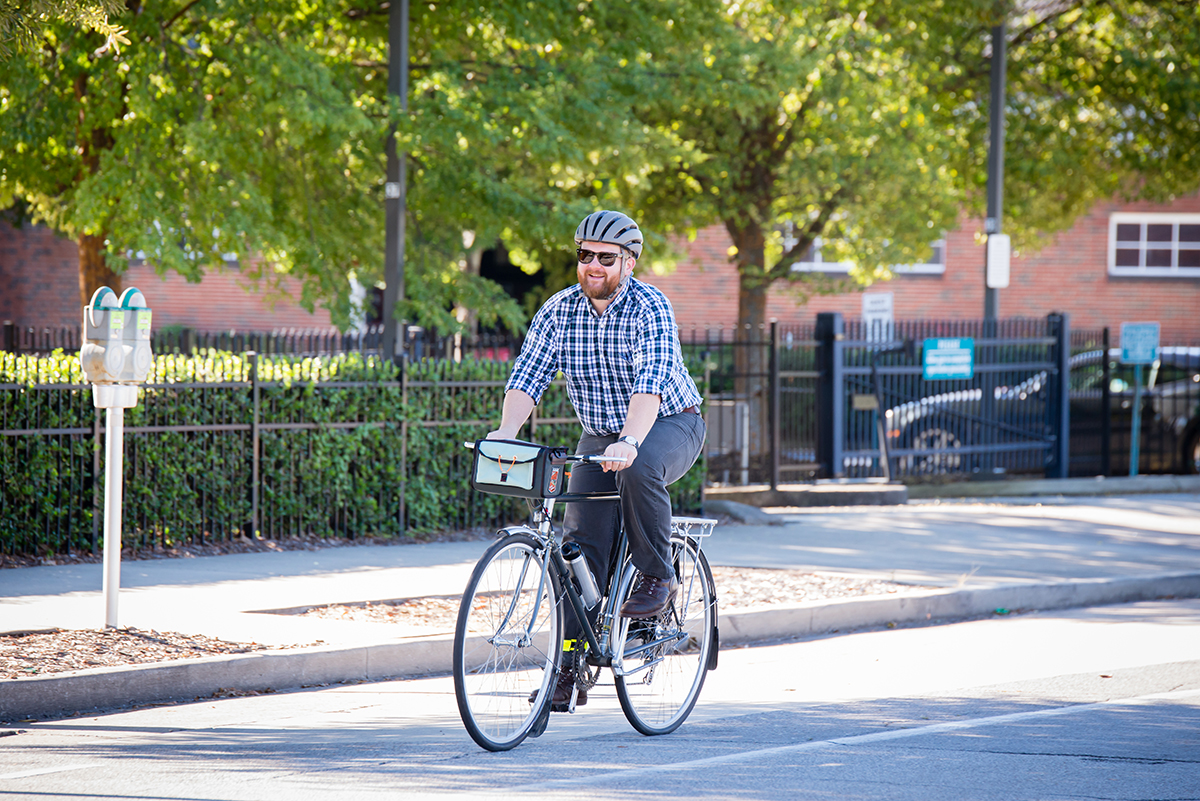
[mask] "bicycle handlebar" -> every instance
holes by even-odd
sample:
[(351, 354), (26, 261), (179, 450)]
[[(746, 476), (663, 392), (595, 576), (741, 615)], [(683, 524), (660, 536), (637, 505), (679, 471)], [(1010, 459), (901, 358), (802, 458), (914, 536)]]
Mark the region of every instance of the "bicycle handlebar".
[[(625, 457), (609, 456), (602, 454), (579, 454), (575, 455), (566, 455), (561, 458), (567, 461), (594, 463), (607, 462), (618, 462), (623, 463), (628, 461)], [(474, 451), (475, 447), (475, 442), (464, 442), (463, 447)]]

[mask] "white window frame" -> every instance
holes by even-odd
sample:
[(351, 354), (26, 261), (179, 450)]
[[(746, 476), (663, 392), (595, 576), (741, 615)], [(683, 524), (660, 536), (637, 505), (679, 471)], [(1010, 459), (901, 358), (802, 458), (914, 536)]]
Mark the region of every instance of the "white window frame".
[[(1179, 266), (1179, 251), (1200, 251), (1200, 242), (1179, 242), (1179, 225), (1200, 225), (1200, 213), (1162, 213), (1114, 212), (1110, 214), (1107, 255), (1107, 271), (1110, 276), (1125, 277), (1200, 278), (1200, 267)], [(1146, 226), (1152, 224), (1172, 226), (1172, 242), (1151, 243), (1146, 240)], [(1139, 243), (1122, 242), (1118, 248), (1117, 231), (1120, 224), (1137, 224), (1142, 226)], [(1171, 266), (1146, 266), (1146, 254), (1148, 250), (1169, 250), (1171, 254)], [(1138, 250), (1138, 266), (1116, 264), (1118, 250)]]
[[(853, 267), (853, 262), (827, 262), (823, 260), (821, 252), (823, 241), (820, 237), (814, 239), (813, 245), (814, 259), (810, 261), (799, 261), (792, 264), (791, 270), (795, 272), (814, 272), (827, 273), (848, 274)], [(891, 269), (898, 275), (941, 275), (945, 273), (946, 265), (946, 239), (940, 239), (930, 244), (935, 248), (941, 247), (941, 261), (924, 263), (891, 265)]]
[(946, 249), (946, 239), (935, 240), (931, 245), (935, 253), (940, 249), (940, 261), (923, 263), (892, 265), (891, 270), (899, 275), (909, 274), (914, 275), (941, 275), (945, 273), (947, 256)]
[[(796, 261), (791, 266), (791, 272), (814, 272), (848, 274), (854, 266), (852, 262), (825, 262), (821, 252), (824, 241), (821, 237), (815, 237), (812, 244), (813, 260), (809, 261)], [(785, 246), (788, 244), (785, 239)]]

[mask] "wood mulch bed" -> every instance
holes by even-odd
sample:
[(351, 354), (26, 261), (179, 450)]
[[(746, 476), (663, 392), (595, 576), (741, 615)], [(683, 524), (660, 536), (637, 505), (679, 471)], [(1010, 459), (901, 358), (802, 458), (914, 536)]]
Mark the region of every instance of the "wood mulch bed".
[[(267, 650), (280, 650), (279, 646), (231, 642), (201, 635), (119, 628), (115, 629), (56, 630), (0, 636), (0, 681), (94, 668), (154, 663)], [(785, 603), (914, 592), (923, 588), (867, 578), (789, 570), (713, 567), (721, 612)], [(458, 609), (459, 597), (437, 596), (382, 602), (325, 606), (305, 610), (301, 614), (328, 619), (381, 623), (401, 621), (441, 631), (453, 631)], [(321, 644), (316, 642), (289, 646), (295, 648)]]

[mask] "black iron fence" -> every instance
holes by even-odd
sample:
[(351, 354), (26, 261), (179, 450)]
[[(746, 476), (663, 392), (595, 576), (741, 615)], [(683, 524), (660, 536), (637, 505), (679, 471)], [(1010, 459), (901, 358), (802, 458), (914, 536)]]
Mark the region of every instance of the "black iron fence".
[[(1136, 384), (1135, 367), (1122, 363), (1118, 336), (1107, 328), (1093, 331), (1073, 332), (1069, 397), (1071, 421), (1071, 466), (1073, 475), (1129, 475), (1131, 470), (1132, 424)], [(1200, 343), (1176, 343), (1161, 346), (1159, 361), (1142, 368), (1140, 402), (1140, 435), (1138, 439), (1138, 473), (1200, 473)]]
[[(410, 330), (404, 346), (428, 357), (403, 360), (404, 370), (371, 354), (372, 341), (336, 338), (332, 334), (196, 335), (171, 348), (159, 340), (156, 373), (127, 419), (127, 513), (143, 544), (225, 538), (257, 531), (272, 537), (306, 534), (353, 536), (490, 525), (515, 513), (509, 501), (466, 491), (467, 454), (459, 443), (478, 436), (498, 420), (501, 389), (520, 343), (510, 339), (431, 338)], [(950, 480), (987, 474), (1122, 475), (1129, 471), (1134, 379), (1119, 359), (1108, 331), (1072, 331), (1064, 318), (998, 321), (902, 321), (886, 332), (867, 332), (858, 321), (822, 314), (816, 326), (682, 331), (683, 352), (706, 397), (707, 474), (682, 491), (695, 506), (702, 484), (776, 484), (820, 478)], [(103, 425), (67, 340), (49, 338), (69, 353), (39, 361), (7, 352), (5, 366), (22, 358), (37, 371), (0, 385), (0, 540), (25, 553), (93, 548), (98, 536)], [(1200, 472), (1200, 349), (1173, 346), (1143, 376), (1139, 472)], [(923, 375), (922, 346), (928, 338), (973, 340), (975, 363), (972, 378), (948, 380)], [(570, 446), (579, 430), (565, 393), (556, 385), (536, 412), (529, 438)], [(215, 349), (247, 344), (276, 348), (276, 353), (253, 356)], [(336, 359), (281, 354), (340, 354)]]
[[(1066, 406), (1065, 402), (1067, 323), (1065, 316), (1053, 315), (1047, 318), (968, 321), (900, 321), (872, 339), (860, 320), (843, 323), (841, 337), (831, 336), (822, 342), (832, 349), (834, 396), (835, 431), (844, 430), (844, 439), (835, 436), (830, 447), (835, 476), (915, 479), (928, 476), (1033, 473), (1056, 477), (1067, 476)], [(925, 352), (944, 343), (956, 344), (973, 359), (968, 376), (949, 378), (930, 370), (932, 355)], [(829, 316), (831, 329), (837, 331), (836, 315)]]

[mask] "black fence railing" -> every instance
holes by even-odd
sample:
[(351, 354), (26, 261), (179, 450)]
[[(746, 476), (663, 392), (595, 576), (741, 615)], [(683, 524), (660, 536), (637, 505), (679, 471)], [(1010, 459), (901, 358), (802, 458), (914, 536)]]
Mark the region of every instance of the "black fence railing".
[[(471, 455), (461, 444), (482, 436), (496, 423), (508, 364), (492, 361), (423, 360), (387, 375), (340, 360), (284, 360), (250, 354), (198, 359), (160, 359), (135, 408), (125, 411), (125, 543), (133, 547), (222, 541), (241, 536), (336, 536), (349, 538), (494, 526), (527, 516), (523, 501), (466, 491)], [(95, 550), (99, 541), (104, 478), (100, 458), (104, 429), (101, 412), (93, 407), (90, 386), (78, 382), (78, 368), (66, 366), (64, 383), (0, 383), (0, 553), (37, 554)], [(572, 446), (579, 429), (560, 384), (552, 385), (527, 429), (530, 437), (552, 445)], [(680, 501), (698, 509), (700, 480), (695, 479), (691, 498)]]
[[(754, 329), (708, 328), (681, 331), (682, 352), (703, 390), (708, 433), (705, 484), (775, 484), (819, 478), (953, 480), (986, 474), (1123, 475), (1129, 472), (1134, 381), (1108, 330), (1072, 331), (1062, 318), (997, 321), (902, 321), (882, 334), (835, 315), (821, 315), (815, 327), (772, 324)], [(424, 356), (404, 360), (405, 372), (391, 382), (258, 376), (243, 356), (228, 356), (241, 366), (227, 375), (179, 375), (153, 381), (127, 419), (130, 514), (146, 538), (166, 538), (168, 524), (192, 540), (258, 531), (274, 536), (318, 532), (348, 535), (409, 529), (490, 525), (503, 511), (478, 498), (457, 497), (468, 454), (453, 441), (474, 437), (497, 421), (501, 387), (521, 342), (506, 337), (433, 337), (406, 330), (404, 350)], [(28, 549), (92, 546), (100, 494), (102, 420), (67, 353), (53, 372), (0, 385), (0, 489), (5, 495), (0, 525), (29, 540)], [(1200, 348), (1169, 345), (1143, 375), (1139, 472), (1200, 472)], [(289, 362), (282, 355), (372, 353), (378, 341), (331, 333), (203, 334), (163, 331), (155, 345), (158, 355), (258, 348), (264, 361)], [(929, 379), (922, 375), (921, 344), (928, 338), (972, 338), (977, 370), (969, 380)], [(579, 431), (564, 392), (540, 406), (528, 437), (570, 446)], [(72, 350), (69, 337), (44, 333), (20, 343)], [(6, 327), (6, 342), (25, 335)]]

